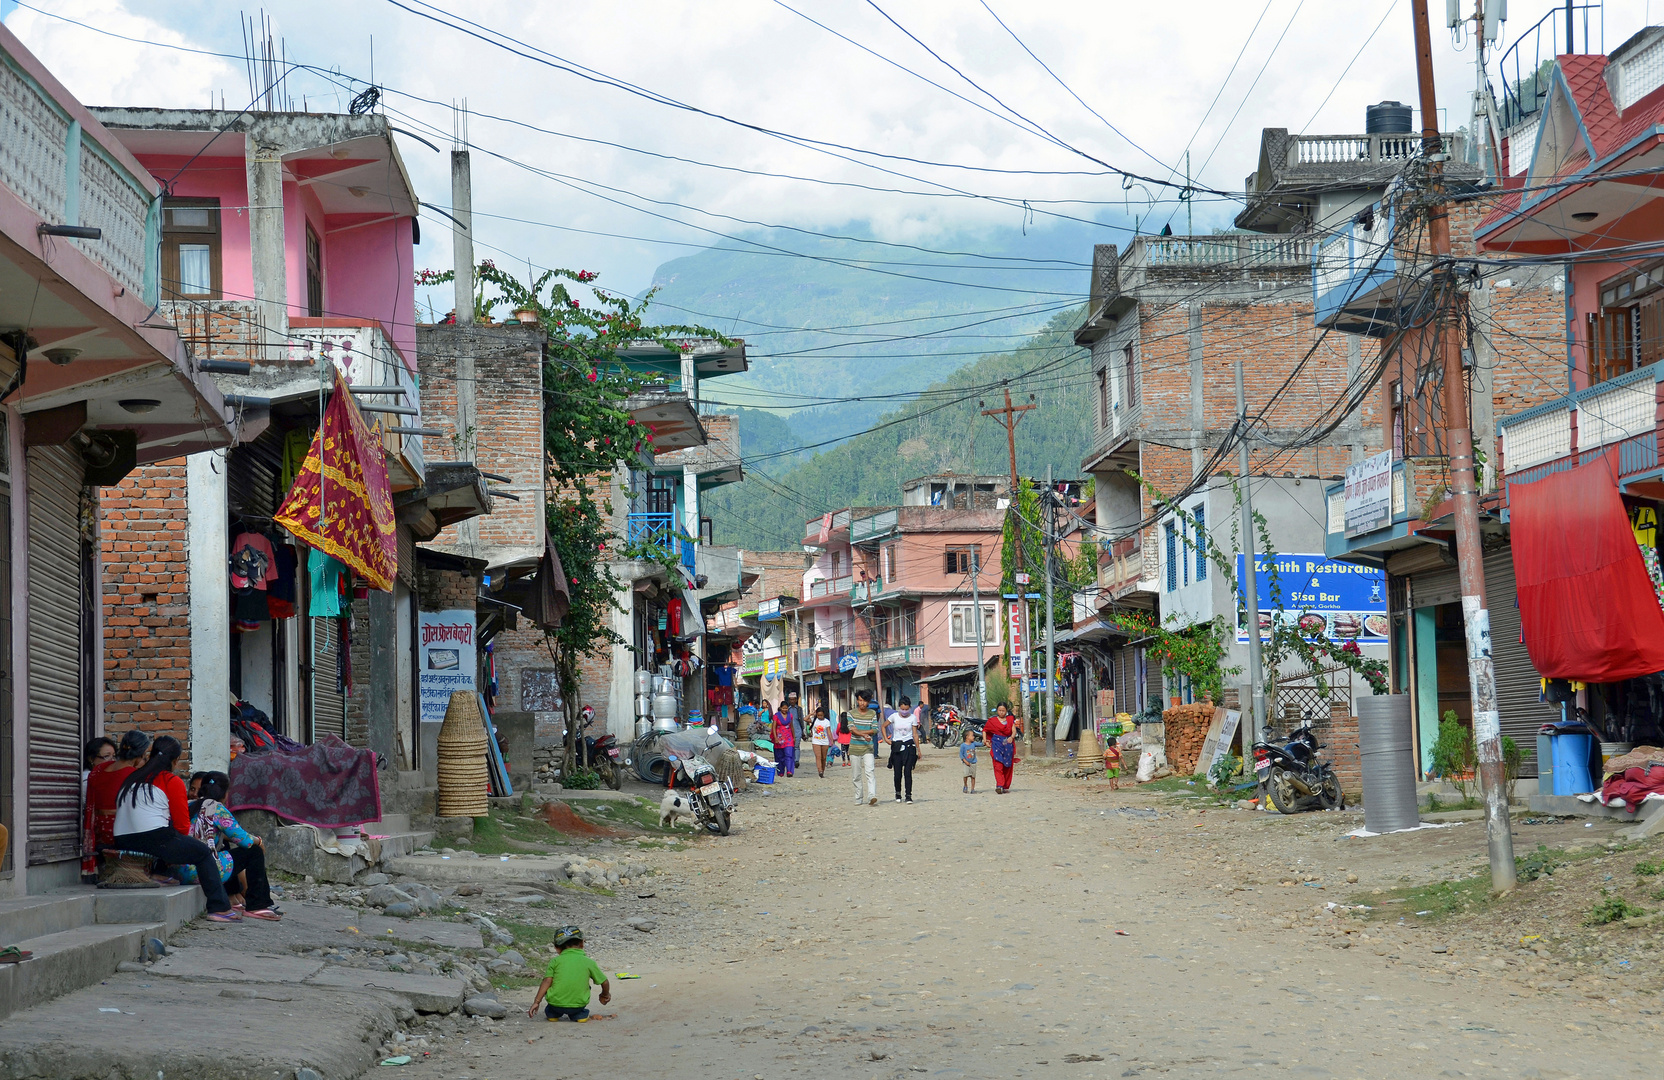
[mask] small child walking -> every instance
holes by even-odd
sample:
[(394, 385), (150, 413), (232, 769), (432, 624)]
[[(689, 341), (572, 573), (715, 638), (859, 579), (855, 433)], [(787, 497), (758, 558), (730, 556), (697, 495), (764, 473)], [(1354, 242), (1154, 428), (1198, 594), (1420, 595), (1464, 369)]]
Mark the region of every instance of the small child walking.
[[(548, 964), (546, 974), (528, 1011), (528, 1017), (535, 1016), (538, 1005), (546, 999), (545, 1016), (551, 1022), (564, 1018), (577, 1022), (586, 1022), (592, 1018), (589, 1008), (591, 983), (601, 986), (598, 1002), (603, 1005), (610, 1003), (610, 982), (596, 964), (584, 953), (582, 931), (578, 926), (565, 926), (557, 930), (553, 939), (558, 954)], [(611, 1015), (595, 1015), (594, 1019), (610, 1019)]]
[(967, 728), (962, 734), (962, 741), (959, 754), (963, 767), (962, 793), (975, 793), (975, 789), (977, 770), (977, 755), (973, 732)]

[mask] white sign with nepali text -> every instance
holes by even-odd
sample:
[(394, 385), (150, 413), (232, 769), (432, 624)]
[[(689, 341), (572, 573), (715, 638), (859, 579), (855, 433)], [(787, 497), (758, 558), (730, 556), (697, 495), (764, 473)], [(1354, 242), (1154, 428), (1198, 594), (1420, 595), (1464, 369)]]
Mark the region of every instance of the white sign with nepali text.
[(419, 645), (421, 718), (422, 722), (442, 722), (452, 695), (457, 689), (476, 693), (476, 616), (471, 608), (434, 612), (420, 612), (418, 625)]
[(1344, 491), (1344, 532), (1349, 538), (1386, 527), (1392, 520), (1391, 494), (1392, 452), (1387, 450), (1347, 467)]

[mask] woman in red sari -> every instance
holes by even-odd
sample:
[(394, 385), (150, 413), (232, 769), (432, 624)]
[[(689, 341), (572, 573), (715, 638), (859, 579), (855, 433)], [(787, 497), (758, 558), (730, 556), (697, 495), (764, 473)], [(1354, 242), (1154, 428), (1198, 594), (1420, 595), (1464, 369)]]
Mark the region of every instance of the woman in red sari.
[(1021, 727), (1010, 713), (1006, 704), (1002, 703), (996, 707), (996, 715), (984, 724), (983, 733), (988, 739), (996, 785), (995, 793), (1002, 794), (1010, 790), (1014, 766), (1018, 760), (1015, 756), (1015, 738), (1021, 734)]
[(126, 733), (117, 746), (114, 759), (99, 761), (91, 769), (87, 777), (84, 816), (84, 847), (83, 872), (96, 874), (99, 850), (113, 845), (117, 793), (124, 779), (143, 762), (150, 745), (150, 737), (134, 729)]

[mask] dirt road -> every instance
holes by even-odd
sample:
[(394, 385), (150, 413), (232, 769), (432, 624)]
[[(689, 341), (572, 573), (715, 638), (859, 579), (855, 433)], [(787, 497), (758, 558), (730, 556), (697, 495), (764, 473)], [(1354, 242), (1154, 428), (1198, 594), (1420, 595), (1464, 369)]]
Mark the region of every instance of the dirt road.
[(515, 1080), (567, 1077), (783, 1078), (798, 1075), (866, 1078), (1199, 1076), (1264, 1071), (1316, 1076), (1650, 1076), (1658, 1060), (1657, 994), (1647, 984), (1591, 970), (1598, 992), (1580, 994), (1568, 959), (1500, 949), (1404, 918), (1336, 919), (1325, 907), (1404, 879), (1407, 854), (1419, 872), (1446, 876), (1483, 858), (1483, 830), (1473, 825), (1367, 842), (1338, 839), (1345, 823), (1332, 814), (1286, 818), (1236, 811), (1187, 812), (1146, 796), (1053, 777), (1027, 762), (1012, 794), (964, 796), (949, 751), (929, 754), (919, 770), (915, 804), (855, 805), (846, 769), (817, 780), (812, 770), (742, 800), (733, 835), (660, 856), (652, 903), (682, 911), (673, 925), (636, 937), (600, 936), (590, 952), (608, 972), (630, 970), (642, 978), (614, 983), (616, 1019), (580, 1025), (527, 1020), (528, 989), (496, 1037), (475, 1038), (411, 1069), (424, 1075)]

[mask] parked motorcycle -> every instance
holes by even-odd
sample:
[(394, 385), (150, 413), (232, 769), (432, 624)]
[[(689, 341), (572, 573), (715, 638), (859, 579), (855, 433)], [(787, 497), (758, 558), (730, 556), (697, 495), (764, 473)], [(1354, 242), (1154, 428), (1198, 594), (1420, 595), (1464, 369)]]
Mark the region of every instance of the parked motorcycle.
[(957, 711), (948, 705), (941, 705), (936, 710), (933, 718), (931, 740), (936, 749), (942, 749), (951, 741), (956, 740), (959, 724)]
[(701, 756), (676, 756), (671, 759), (673, 789), (686, 793), (697, 820), (710, 831), (722, 835), (728, 835), (730, 830), (730, 815), (735, 807), (735, 794), (732, 784), (726, 779), (718, 779), (712, 766)]
[(581, 712), (581, 732), (583, 736), (583, 761), (598, 773), (604, 783), (615, 791), (621, 789), (625, 763), (622, 751), (614, 735), (610, 731), (594, 737), (587, 733), (595, 721), (595, 711), (592, 706), (585, 706)]
[(1261, 788), (1270, 804), (1282, 814), (1291, 814), (1304, 809), (1345, 809), (1344, 793), (1331, 765), (1320, 758), (1319, 753), (1323, 748), (1317, 741), (1310, 724), (1292, 730), (1286, 740), (1267, 735), (1267, 739), (1253, 744), (1255, 772)]

